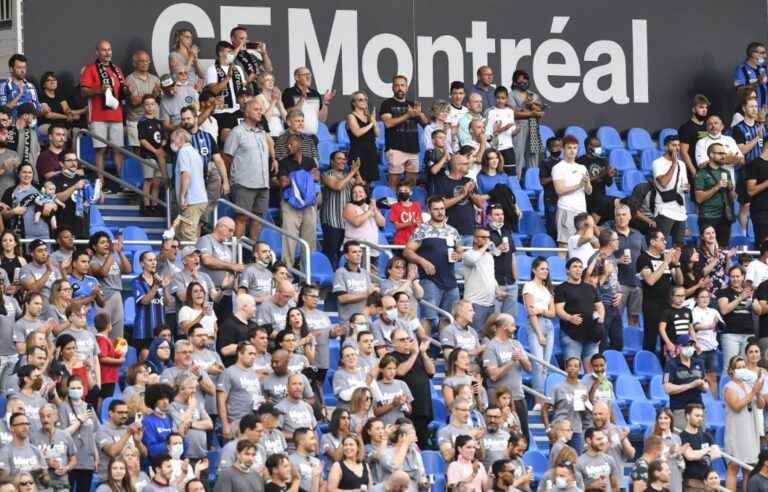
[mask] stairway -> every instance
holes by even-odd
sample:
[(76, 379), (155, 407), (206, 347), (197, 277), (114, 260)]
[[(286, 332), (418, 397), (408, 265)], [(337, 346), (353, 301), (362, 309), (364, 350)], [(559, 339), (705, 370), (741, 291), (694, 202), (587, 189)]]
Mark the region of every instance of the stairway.
[[(166, 217), (149, 217), (141, 215), (138, 203), (139, 199), (134, 193), (120, 193), (106, 195), (105, 203), (97, 205), (107, 228), (115, 235), (121, 230), (130, 225), (138, 226), (143, 228), (147, 234), (150, 240), (161, 240), (163, 231), (166, 229)], [(159, 250), (159, 246), (155, 245), (151, 249)]]

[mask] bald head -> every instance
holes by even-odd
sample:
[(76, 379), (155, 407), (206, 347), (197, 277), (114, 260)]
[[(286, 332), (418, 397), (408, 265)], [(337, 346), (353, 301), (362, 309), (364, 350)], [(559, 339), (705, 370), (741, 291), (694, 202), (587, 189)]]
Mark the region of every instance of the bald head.
[(255, 299), (249, 294), (245, 293), (237, 294), (236, 300), (236, 304), (237, 308), (236, 315), (242, 320), (246, 322), (254, 316), (256, 311)]
[(234, 232), (235, 228), (235, 223), (233, 219), (229, 217), (223, 217), (216, 222), (213, 233), (219, 241), (225, 241), (230, 240)]
[(389, 478), (385, 483), (385, 488), (386, 492), (398, 492), (407, 490), (410, 486), (410, 478), (408, 474), (401, 470), (399, 470), (392, 473)]
[(271, 360), (271, 365), (273, 370), (276, 375), (281, 376), (286, 374), (288, 365), (289, 358), (289, 354), (286, 350), (282, 349), (278, 349), (273, 352)]
[(111, 44), (109, 41), (102, 39), (97, 43), (96, 47), (96, 51), (99, 61), (103, 63), (107, 63), (111, 62), (112, 58), (112, 49)]
[(610, 418), (610, 409), (606, 402), (598, 400), (593, 405), (593, 409), (592, 413), (593, 421), (595, 427), (600, 428), (604, 427)]
[(277, 305), (282, 306), (286, 305), (289, 302), (295, 297), (295, 290), (293, 284), (289, 281), (284, 279), (277, 282), (276, 289), (274, 297), (274, 301)]

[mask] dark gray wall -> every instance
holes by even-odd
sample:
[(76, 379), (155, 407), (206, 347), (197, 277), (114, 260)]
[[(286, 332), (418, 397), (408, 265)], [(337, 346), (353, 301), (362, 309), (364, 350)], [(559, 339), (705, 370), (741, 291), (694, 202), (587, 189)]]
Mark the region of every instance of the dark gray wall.
[[(533, 89), (552, 102), (552, 110), (543, 122), (557, 129), (574, 123), (589, 129), (607, 123), (622, 130), (637, 125), (654, 131), (667, 126), (677, 126), (687, 118), (690, 96), (701, 91), (713, 101), (714, 110), (730, 114), (734, 100), (731, 76), (734, 66), (742, 60), (747, 42), (764, 39), (766, 31), (766, 4), (763, 0), (697, 1), (644, 0), (627, 2), (546, 0), (532, 3), (486, 0), (463, 1), (389, 0), (385, 1), (299, 0), (253, 2), (202, 0), (186, 3), (163, 0), (93, 0), (76, 2), (24, 1), (24, 45), (33, 76), (51, 68), (71, 83), (83, 65), (93, 60), (95, 42), (103, 37), (112, 41), (116, 61), (130, 72), (130, 53), (140, 47), (153, 53), (156, 71), (164, 71), (171, 34), (175, 28), (191, 24), (200, 35), (201, 58), (212, 58), (216, 40), (228, 37), (229, 27), (239, 23), (249, 26), (250, 38), (266, 41), (276, 67), (279, 87), (292, 84), (291, 70), (302, 63), (310, 66), (321, 91), (332, 85), (338, 92), (329, 121), (336, 121), (347, 111), (349, 94), (357, 88), (371, 92), (374, 104), (389, 96), (388, 82), (395, 71), (411, 73), (411, 96), (421, 97), (427, 107), (432, 95), (446, 98), (449, 81), (460, 76), (471, 86), (476, 66), (486, 59), (500, 83), (509, 84), (512, 72), (518, 67), (533, 74)], [(326, 55), (330, 37), (340, 55)], [(324, 61), (309, 49), (316, 41)], [(439, 51), (429, 57), (430, 47), (447, 49), (449, 53)], [(483, 57), (482, 46), (494, 48)]]

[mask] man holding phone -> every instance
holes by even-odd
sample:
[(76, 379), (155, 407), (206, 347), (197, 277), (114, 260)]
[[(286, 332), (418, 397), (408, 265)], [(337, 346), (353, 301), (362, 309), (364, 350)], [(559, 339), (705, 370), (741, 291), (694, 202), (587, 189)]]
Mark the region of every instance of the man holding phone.
[(713, 143), (707, 148), (708, 161), (706, 165), (701, 167), (695, 176), (695, 194), (696, 200), (699, 205), (699, 228), (702, 232), (705, 227), (712, 226), (715, 230), (718, 244), (724, 247), (729, 244), (731, 233), (731, 224), (734, 220), (732, 205), (736, 195), (730, 173), (721, 167), (725, 164), (726, 156), (726, 148), (720, 143)]
[(256, 80), (261, 73), (274, 71), (271, 59), (267, 51), (266, 43), (257, 41), (255, 42), (249, 42), (247, 29), (243, 26), (236, 26), (230, 30), (230, 41), (235, 49), (235, 61), (245, 72), (248, 82), (252, 87), (254, 95), (259, 92), (257, 87)]

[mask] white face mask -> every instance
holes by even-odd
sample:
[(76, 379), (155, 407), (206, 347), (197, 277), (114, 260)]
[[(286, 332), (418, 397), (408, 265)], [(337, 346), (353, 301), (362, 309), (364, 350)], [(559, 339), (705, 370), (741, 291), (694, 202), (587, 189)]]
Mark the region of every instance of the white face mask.
[(691, 358), (694, 354), (696, 349), (692, 346), (686, 346), (681, 349), (681, 354), (687, 358)]
[(391, 321), (396, 321), (398, 312), (396, 308), (392, 308), (387, 310), (386, 311), (385, 315), (386, 313), (387, 318)]
[(184, 447), (183, 449), (183, 444), (175, 444), (169, 447), (169, 455), (174, 459), (180, 459), (183, 453)]
[(555, 478), (555, 483), (558, 489), (566, 489), (568, 485), (567, 480), (565, 477), (559, 476)]
[(367, 326), (366, 324), (358, 323), (357, 324), (353, 324), (354, 329), (359, 333), (359, 332), (367, 330)]
[(757, 60), (757, 64), (759, 65), (763, 65), (765, 63), (765, 59), (763, 58), (758, 58)]
[(748, 383), (753, 383), (756, 377), (754, 373), (746, 368), (739, 368), (734, 370), (734, 378), (742, 381)]
[(171, 150), (176, 153), (179, 151), (179, 146), (176, 144), (172, 142), (170, 145)]
[(83, 389), (75, 388), (70, 388), (68, 391), (69, 398), (73, 400), (80, 400), (82, 397), (83, 393)]
[(594, 155), (598, 156), (602, 155), (603, 150), (602, 149), (601, 147), (597, 147), (593, 149), (593, 151)]
[(227, 65), (232, 64), (235, 60), (236, 56), (232, 53), (228, 53), (226, 57), (225, 62)]

